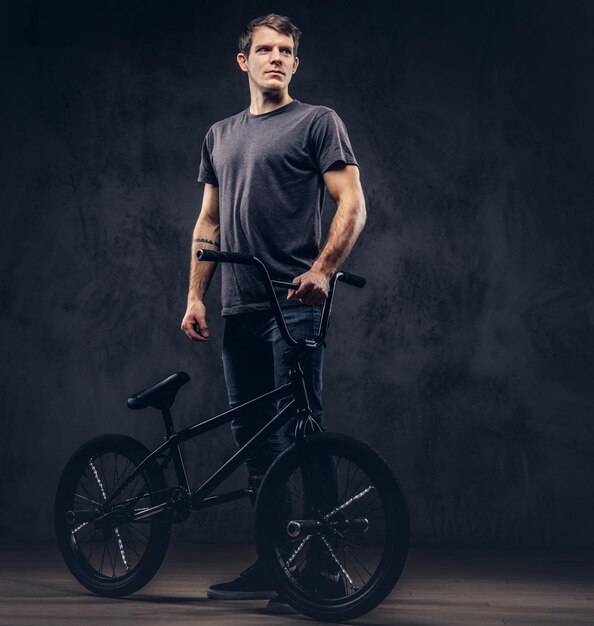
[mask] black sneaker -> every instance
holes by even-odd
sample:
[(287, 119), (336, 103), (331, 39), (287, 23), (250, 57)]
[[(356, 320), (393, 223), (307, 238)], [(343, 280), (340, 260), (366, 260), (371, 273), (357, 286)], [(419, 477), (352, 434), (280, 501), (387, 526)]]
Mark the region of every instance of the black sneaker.
[(229, 600), (270, 599), (276, 596), (277, 594), (267, 573), (258, 560), (253, 565), (249, 567), (241, 573), (239, 577), (232, 581), (225, 583), (221, 583), (210, 586), (207, 591), (207, 596), (212, 599)]
[(314, 578), (311, 583), (315, 590), (316, 594), (322, 598), (329, 599), (342, 597), (347, 595), (346, 587), (342, 577), (339, 573), (334, 573), (321, 570)]
[(282, 595), (277, 595), (270, 600), (265, 607), (265, 611), (270, 613), (277, 614), (296, 614), (299, 612), (293, 608)]
[[(347, 595), (345, 584), (340, 574), (324, 571), (320, 571), (313, 574), (310, 572), (301, 572), (296, 575), (300, 583), (307, 592), (322, 599), (330, 599), (343, 597)], [(279, 594), (268, 602), (265, 608), (266, 612), (277, 614), (296, 614), (299, 612), (291, 606), (283, 596)]]
[(331, 572), (324, 570), (312, 571), (311, 569), (307, 569), (297, 575), (299, 583), (307, 593), (315, 596), (321, 599), (334, 599), (346, 596), (347, 592), (342, 576), (338, 573)]

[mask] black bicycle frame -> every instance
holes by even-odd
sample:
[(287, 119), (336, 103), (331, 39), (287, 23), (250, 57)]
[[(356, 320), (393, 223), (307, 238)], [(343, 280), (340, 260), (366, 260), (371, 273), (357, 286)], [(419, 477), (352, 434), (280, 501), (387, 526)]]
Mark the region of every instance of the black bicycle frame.
[[(297, 416), (295, 441), (298, 446), (304, 440), (307, 424), (311, 423), (312, 416), (300, 362), (308, 352), (315, 350), (324, 342), (331, 310), (336, 281), (340, 280), (359, 287), (365, 286), (365, 279), (342, 272), (337, 272), (330, 281), (328, 295), (324, 305), (318, 334), (310, 340), (295, 340), (288, 331), (274, 288), (297, 289), (297, 284), (271, 279), (265, 266), (258, 258), (242, 254), (217, 252), (203, 249), (197, 251), (198, 259), (207, 261), (232, 262), (253, 265), (260, 273), (280, 332), (289, 347), (289, 353), (287, 361), (290, 382), (221, 414), (187, 428), (177, 433), (174, 428), (172, 417), (169, 409), (162, 409), (166, 432), (166, 440), (145, 458), (119, 488), (115, 490), (103, 504), (107, 505), (114, 501), (130, 482), (149, 464), (165, 454), (170, 454), (160, 466), (163, 470), (173, 459), (179, 485), (191, 499), (191, 511), (251, 495), (251, 490), (246, 489), (214, 495), (209, 495), (249, 457), (250, 453), (270, 435), (288, 422), (295, 415), (288, 410), (295, 404)], [(282, 409), (195, 491), (191, 492), (179, 446), (182, 443), (231, 421), (258, 407), (288, 398), (292, 399)], [(168, 501), (143, 510), (140, 514), (142, 519), (158, 514), (167, 506)], [(163, 491), (172, 493), (173, 488)]]
[[(164, 442), (147, 456), (135, 469), (119, 488), (114, 491), (104, 503), (106, 505), (115, 500), (131, 481), (150, 463), (170, 451), (166, 464), (173, 460), (179, 485), (191, 496), (191, 509), (195, 510), (249, 496), (252, 491), (245, 489), (214, 495), (209, 495), (234, 472), (265, 439), (288, 423), (296, 414), (288, 409), (296, 405), (297, 420), (296, 431), (296, 443), (300, 443), (304, 430), (303, 425), (311, 416), (303, 374), (298, 362), (289, 372), (290, 382), (218, 415), (191, 426), (179, 432), (175, 432), (169, 410), (162, 411), (167, 434)], [(179, 445), (246, 414), (256, 408), (289, 398), (291, 399), (247, 442), (241, 447), (195, 491), (191, 492)], [(163, 505), (157, 505), (152, 508), (163, 510)]]

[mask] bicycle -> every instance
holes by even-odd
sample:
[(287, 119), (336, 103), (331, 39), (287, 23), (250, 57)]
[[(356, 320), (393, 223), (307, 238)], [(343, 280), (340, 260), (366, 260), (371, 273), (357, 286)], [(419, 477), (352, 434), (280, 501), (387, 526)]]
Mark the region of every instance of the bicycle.
[[(323, 432), (312, 418), (300, 362), (325, 341), (337, 280), (361, 288), (366, 280), (340, 271), (332, 277), (317, 336), (297, 341), (289, 333), (274, 288), (295, 289), (295, 284), (270, 278), (267, 268), (257, 257), (238, 253), (199, 250), (199, 260), (248, 264), (259, 270), (280, 332), (289, 346), (284, 359), (289, 371), (289, 382), (257, 398), (177, 432), (170, 412), (178, 390), (191, 379), (185, 372), (178, 372), (128, 398), (129, 409), (157, 408), (163, 416), (166, 438), (153, 452), (131, 437), (114, 434), (100, 435), (83, 444), (69, 460), (59, 480), (55, 503), (55, 529), (59, 547), (68, 569), (84, 587), (99, 595), (118, 598), (140, 590), (157, 573), (168, 548), (172, 524), (184, 522), (193, 511), (254, 495), (250, 488), (214, 494), (218, 486), (244, 462), (249, 453), (271, 434), (295, 419), (295, 442), (275, 460), (264, 477), (256, 499), (255, 540), (258, 556), (269, 570), (279, 591), (296, 610), (317, 620), (338, 621), (353, 619), (373, 609), (391, 592), (402, 573), (408, 552), (409, 522), (407, 503), (398, 481), (384, 459), (368, 445), (341, 434)], [(179, 445), (238, 417), (246, 411), (274, 401), (283, 407), (253, 438), (230, 457), (195, 491), (191, 491)], [(169, 487), (163, 472), (172, 462), (178, 484)]]

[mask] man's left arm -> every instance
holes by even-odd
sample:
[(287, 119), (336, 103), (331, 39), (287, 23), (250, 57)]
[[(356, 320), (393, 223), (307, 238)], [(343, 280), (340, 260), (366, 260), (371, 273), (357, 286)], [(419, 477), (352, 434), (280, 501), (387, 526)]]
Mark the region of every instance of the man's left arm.
[(315, 305), (323, 303), (328, 295), (329, 280), (340, 267), (352, 249), (365, 223), (366, 217), (365, 203), (357, 166), (342, 163), (337, 167), (333, 167), (326, 171), (323, 176), (326, 187), (336, 206), (336, 212), (330, 227), (328, 238), (319, 256), (310, 270), (293, 279), (293, 283), (300, 285), (298, 289), (289, 293), (288, 299), (295, 298), (304, 304)]

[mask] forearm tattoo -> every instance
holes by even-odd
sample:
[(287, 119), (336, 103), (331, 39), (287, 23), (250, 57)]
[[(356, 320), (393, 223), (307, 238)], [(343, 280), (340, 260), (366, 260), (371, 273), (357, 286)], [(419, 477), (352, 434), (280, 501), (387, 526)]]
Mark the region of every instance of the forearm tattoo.
[(212, 245), (216, 247), (220, 247), (220, 244), (211, 240), (203, 238), (195, 238), (194, 240), (193, 238), (193, 243), (206, 243)]

